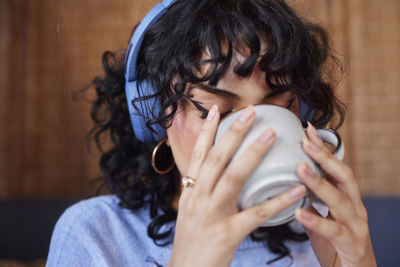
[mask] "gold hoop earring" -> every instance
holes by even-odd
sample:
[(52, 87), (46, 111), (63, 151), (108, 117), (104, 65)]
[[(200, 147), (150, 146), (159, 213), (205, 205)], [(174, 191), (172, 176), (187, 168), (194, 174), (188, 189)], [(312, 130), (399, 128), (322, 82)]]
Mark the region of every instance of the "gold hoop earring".
[(165, 138), (157, 144), (153, 151), (152, 156), (152, 166), (155, 172), (159, 174), (165, 174), (169, 172), (174, 168), (175, 164), (175, 162), (174, 162), (165, 170), (160, 170), (156, 165), (156, 158), (158, 151), (162, 145), (168, 141), (168, 138)]

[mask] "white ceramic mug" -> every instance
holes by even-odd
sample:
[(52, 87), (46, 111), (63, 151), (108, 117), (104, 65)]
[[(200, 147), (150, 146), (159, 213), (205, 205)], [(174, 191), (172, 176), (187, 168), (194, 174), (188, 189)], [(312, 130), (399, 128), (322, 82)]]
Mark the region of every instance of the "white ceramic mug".
[[(273, 145), (262, 161), (247, 180), (240, 195), (237, 203), (239, 210), (245, 209), (263, 202), (301, 183), (296, 171), (297, 166), (302, 162), (306, 162), (315, 171), (319, 174), (321, 173), (316, 164), (303, 150), (301, 143), (306, 137), (305, 131), (298, 117), (288, 109), (274, 105), (258, 105), (253, 107), (256, 113), (254, 122), (245, 137), (242, 143), (234, 155), (232, 160), (236, 158), (268, 128), (273, 128), (277, 137)], [(309, 192), (305, 197), (298, 201), (288, 208), (282, 211), (260, 226), (274, 226), (286, 223), (293, 219), (295, 210), (299, 207), (308, 207), (313, 200), (313, 196)], [(333, 130), (327, 129), (316, 129), (322, 140), (333, 145), (337, 148), (334, 155), (343, 161), (344, 155), (344, 147), (339, 137)], [(221, 121), (216, 136), (216, 141), (223, 136), (223, 134), (242, 112), (242, 109), (230, 115)]]

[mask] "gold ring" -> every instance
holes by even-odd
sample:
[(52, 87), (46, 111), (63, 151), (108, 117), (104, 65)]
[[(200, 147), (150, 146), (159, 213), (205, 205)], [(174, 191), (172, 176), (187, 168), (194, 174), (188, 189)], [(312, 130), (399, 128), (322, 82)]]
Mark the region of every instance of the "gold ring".
[(196, 179), (194, 178), (188, 177), (190, 176), (183, 176), (181, 180), (184, 187), (193, 187), (195, 184)]

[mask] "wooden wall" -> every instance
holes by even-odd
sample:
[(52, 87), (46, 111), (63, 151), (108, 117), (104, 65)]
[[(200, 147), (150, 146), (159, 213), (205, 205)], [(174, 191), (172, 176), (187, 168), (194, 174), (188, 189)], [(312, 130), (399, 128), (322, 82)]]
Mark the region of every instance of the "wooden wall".
[[(94, 192), (97, 186), (92, 181), (100, 174), (97, 166), (98, 154), (88, 152), (85, 146), (85, 135), (92, 125), (89, 116), (89, 106), (87, 102), (74, 99), (73, 92), (85, 86), (94, 76), (102, 73), (100, 58), (105, 49), (114, 51), (126, 47), (132, 28), (158, 0), (121, 0), (117, 1), (99, 0), (34, 0), (1, 0), (0, 6), (0, 198), (15, 197), (53, 197), (86, 196)], [(334, 47), (339, 56), (348, 60), (348, 70), (337, 90), (349, 107), (345, 125), (341, 130), (347, 150), (346, 160), (354, 169), (358, 177), (364, 194), (385, 195), (400, 195), (400, 134), (399, 50), (400, 46), (400, 0), (290, 0), (292, 4), (305, 16), (323, 25), (329, 30)]]

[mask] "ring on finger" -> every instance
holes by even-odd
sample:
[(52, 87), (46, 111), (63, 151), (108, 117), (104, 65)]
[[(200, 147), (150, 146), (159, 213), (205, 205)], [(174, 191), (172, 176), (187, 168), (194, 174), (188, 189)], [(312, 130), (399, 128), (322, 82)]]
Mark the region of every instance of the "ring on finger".
[(181, 180), (182, 181), (182, 185), (185, 187), (193, 187), (195, 184), (196, 179), (188, 176), (183, 176)]

